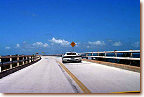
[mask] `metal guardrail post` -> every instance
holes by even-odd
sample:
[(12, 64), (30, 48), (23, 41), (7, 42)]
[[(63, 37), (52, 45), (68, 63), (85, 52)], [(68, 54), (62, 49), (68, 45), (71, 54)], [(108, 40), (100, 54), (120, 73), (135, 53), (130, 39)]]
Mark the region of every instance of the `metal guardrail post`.
[[(10, 63), (10, 69), (12, 69), (13, 68), (12, 63)], [(12, 57), (10, 57), (10, 62), (14, 61), (12, 60)], [(10, 55), (11, 56), (11, 55)]]
[(17, 66), (19, 66), (19, 54), (17, 57)]

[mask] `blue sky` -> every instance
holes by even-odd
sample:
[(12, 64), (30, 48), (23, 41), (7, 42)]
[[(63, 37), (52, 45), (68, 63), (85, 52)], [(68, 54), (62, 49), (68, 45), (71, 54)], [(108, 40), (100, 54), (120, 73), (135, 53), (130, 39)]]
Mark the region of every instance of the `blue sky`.
[(140, 49), (140, 0), (0, 0), (0, 55), (17, 54), (32, 54), (36, 52), (45, 52), (48, 54), (62, 53), (66, 51), (71, 51), (73, 47), (70, 47), (70, 43), (73, 41), (77, 43), (77, 46), (73, 49), (78, 52), (92, 51), (119, 50)]

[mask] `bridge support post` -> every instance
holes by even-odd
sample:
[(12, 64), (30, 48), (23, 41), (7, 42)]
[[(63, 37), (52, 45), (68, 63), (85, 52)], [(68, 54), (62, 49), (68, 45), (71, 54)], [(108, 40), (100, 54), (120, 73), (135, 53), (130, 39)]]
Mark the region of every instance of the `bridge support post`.
[(29, 57), (27, 57), (27, 65), (29, 62)]
[(88, 59), (88, 54), (86, 52), (86, 59)]
[(133, 53), (130, 53), (130, 57), (133, 57)]
[(29, 57), (29, 63), (31, 63), (31, 57)]
[[(14, 68), (12, 67), (12, 63), (10, 63), (10, 69)], [(10, 57), (10, 62), (12, 62), (12, 57)], [(11, 56), (11, 55), (10, 54), (10, 56)]]
[(37, 57), (35, 54), (34, 59), (35, 62), (37, 58)]
[(32, 58), (32, 63), (34, 60), (34, 56), (30, 57)]
[(26, 65), (28, 62), (27, 58), (28, 59), (26, 56)]
[(38, 56), (38, 60), (39, 59), (42, 57)]
[(37, 55), (36, 57), (35, 55), (35, 62), (38, 58)]
[(105, 55), (106, 57), (106, 53), (105, 51)]
[(35, 61), (37, 61), (38, 57), (39, 56), (35, 56)]
[(39, 54), (38, 59), (41, 59), (40, 55)]
[(33, 56), (33, 61), (35, 61), (35, 58), (34, 60), (35, 56)]
[(17, 56), (17, 66), (19, 66), (19, 56)]
[(25, 63), (24, 58), (25, 57), (22, 57), (23, 63), (22, 61), (22, 65), (24, 65), (24, 61)]
[(34, 56), (32, 56), (32, 63), (34, 60)]
[(117, 57), (117, 53), (115, 53), (115, 57)]
[(36, 60), (40, 59), (39, 58), (39, 56), (36, 56)]
[(92, 57), (93, 55), (93, 51), (91, 55)]
[[(2, 72), (1, 66), (0, 66), (0, 72)], [(0, 63), (1, 63), (1, 58), (0, 58)], [(1, 56), (0, 56), (1, 57)]]
[(33, 62), (33, 57), (31, 55), (31, 62)]

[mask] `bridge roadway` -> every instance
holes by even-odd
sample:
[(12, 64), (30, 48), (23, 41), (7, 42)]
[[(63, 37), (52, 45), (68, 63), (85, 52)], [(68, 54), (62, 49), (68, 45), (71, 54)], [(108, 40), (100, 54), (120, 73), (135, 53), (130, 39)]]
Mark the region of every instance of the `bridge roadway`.
[(38, 62), (30, 66), (16, 72), (5, 77), (1, 79), (0, 80), (0, 92), (3, 93), (109, 93), (113, 92), (134, 91), (140, 91), (140, 73), (130, 71), (117, 68), (104, 65), (100, 64), (83, 61), (82, 63), (68, 63), (62, 64), (61, 62), (61, 58), (59, 57), (46, 56), (42, 56), (42, 59)]

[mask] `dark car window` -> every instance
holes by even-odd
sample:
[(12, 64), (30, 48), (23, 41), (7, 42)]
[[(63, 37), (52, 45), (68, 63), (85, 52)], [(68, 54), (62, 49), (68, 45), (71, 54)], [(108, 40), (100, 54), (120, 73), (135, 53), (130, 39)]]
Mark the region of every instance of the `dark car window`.
[(67, 53), (67, 55), (76, 55), (76, 53)]

